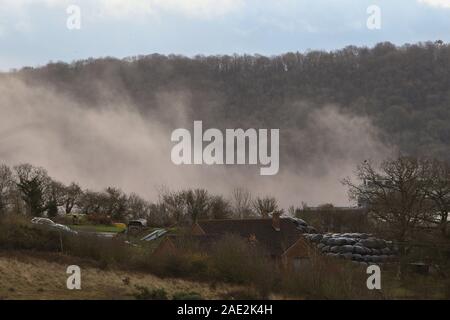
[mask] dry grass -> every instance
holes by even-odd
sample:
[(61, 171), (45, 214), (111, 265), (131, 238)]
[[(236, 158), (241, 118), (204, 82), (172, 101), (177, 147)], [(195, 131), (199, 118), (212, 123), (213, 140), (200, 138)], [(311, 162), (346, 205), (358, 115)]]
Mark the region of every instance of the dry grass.
[[(163, 289), (169, 298), (179, 292), (196, 292), (206, 299), (228, 298), (232, 299), (269, 298), (273, 299), (294, 298), (323, 299), (448, 299), (450, 288), (449, 278), (437, 274), (421, 277), (413, 273), (400, 282), (396, 277), (396, 270), (383, 268), (382, 291), (374, 292), (367, 290), (366, 283), (367, 275), (363, 269), (342, 261), (328, 259), (318, 256), (311, 259), (311, 265), (296, 273), (275, 268), (272, 261), (265, 259), (263, 253), (248, 245), (244, 240), (230, 236), (218, 241), (207, 255), (198, 244), (185, 242), (177, 254), (162, 255), (155, 258), (148, 247), (137, 248), (126, 245), (123, 241), (84, 236), (64, 237), (64, 255), (60, 254), (59, 237), (57, 233), (34, 228), (28, 222), (4, 219), (0, 222), (0, 299), (131, 299), (139, 297), (137, 286), (150, 293)], [(66, 267), (73, 264), (82, 267), (82, 291), (71, 291), (66, 288)], [(145, 298), (155, 297), (150, 294)]]
[[(238, 289), (228, 285), (217, 285), (213, 288), (207, 284), (175, 279), (163, 279), (147, 274), (112, 270), (104, 271), (95, 267), (91, 262), (65, 256), (51, 256), (51, 263), (46, 256), (12, 252), (0, 253), (0, 299), (56, 299), (60, 300), (69, 299), (133, 299), (136, 292), (135, 285), (151, 288), (163, 288), (170, 297), (177, 292), (185, 292), (194, 291), (199, 293), (204, 299), (218, 299)], [(66, 267), (72, 264), (78, 264), (82, 270), (82, 289), (73, 291), (66, 288)], [(129, 285), (123, 280), (129, 278)]]

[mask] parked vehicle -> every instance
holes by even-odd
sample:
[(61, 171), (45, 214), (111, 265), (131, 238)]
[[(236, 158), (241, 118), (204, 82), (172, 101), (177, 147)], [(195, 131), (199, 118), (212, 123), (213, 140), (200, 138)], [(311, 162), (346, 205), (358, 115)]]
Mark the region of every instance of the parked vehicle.
[(137, 219), (135, 220), (130, 220), (128, 223), (128, 227), (134, 227), (143, 228), (147, 227), (147, 220), (145, 219)]
[(46, 218), (36, 217), (31, 220), (32, 225), (33, 224), (34, 224), (52, 229), (54, 229), (65, 232), (73, 234), (78, 234), (78, 233), (67, 226), (60, 224), (55, 223), (55, 222), (50, 219)]
[(135, 220), (131, 220), (128, 222), (127, 231), (128, 234), (136, 234), (147, 227), (147, 220), (143, 219), (137, 219)]

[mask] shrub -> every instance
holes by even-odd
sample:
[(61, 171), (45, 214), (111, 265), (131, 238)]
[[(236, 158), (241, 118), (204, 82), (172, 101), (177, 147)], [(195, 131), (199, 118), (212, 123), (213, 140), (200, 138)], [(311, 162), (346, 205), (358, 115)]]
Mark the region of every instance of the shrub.
[(17, 216), (6, 216), (1, 219), (0, 224), (0, 248), (8, 250), (27, 250), (58, 251), (60, 250), (60, 232), (52, 230), (46, 230), (33, 225), (26, 221), (25, 217)]
[(203, 300), (202, 296), (198, 293), (194, 291), (189, 291), (191, 292), (176, 292), (173, 296), (173, 300)]
[(267, 260), (264, 252), (255, 245), (251, 245), (241, 238), (233, 235), (228, 235), (217, 242), (211, 255), (213, 267), (217, 277), (224, 281), (240, 284), (244, 284), (251, 283), (257, 280), (261, 280), (259, 275), (264, 274), (264, 278), (271, 278), (272, 271), (274, 268), (273, 262)]
[(111, 265), (124, 265), (128, 263), (133, 253), (133, 248), (130, 247), (122, 241), (113, 239), (106, 239), (95, 236), (87, 235), (79, 235), (75, 237), (66, 237), (64, 243), (65, 253), (75, 256), (93, 259), (100, 263), (103, 268), (107, 268)]
[(209, 278), (210, 260), (208, 256), (204, 254), (186, 251), (187, 252), (181, 252), (161, 254), (156, 257), (152, 255), (150, 249), (145, 252), (143, 252), (136, 257), (135, 265), (142, 270), (151, 272), (162, 277), (173, 277), (180, 278), (199, 279), (203, 280)]
[(137, 300), (167, 300), (168, 298), (166, 291), (162, 288), (159, 288), (150, 290), (149, 288), (142, 286), (135, 286), (135, 288), (139, 291), (133, 295)]
[(349, 262), (318, 256), (312, 258), (311, 265), (307, 270), (291, 271), (283, 275), (280, 290), (285, 293), (299, 297), (306, 297), (314, 299), (356, 299), (375, 298), (379, 292), (372, 292), (367, 289), (366, 284), (367, 276), (364, 269)]
[(263, 299), (258, 291), (253, 288), (245, 288), (247, 289), (236, 290), (229, 292), (228, 292), (222, 296), (223, 299), (228, 300), (258, 300)]
[(191, 262), (189, 254), (171, 254), (162, 258), (163, 276), (180, 277), (193, 277), (193, 271)]
[(60, 252), (62, 248), (64, 253), (75, 256), (85, 258), (90, 258), (98, 262), (105, 268), (112, 264), (120, 264), (125, 265), (134, 254), (134, 250), (122, 241), (111, 239), (106, 239), (94, 236), (80, 234), (74, 235), (32, 224), (24, 217), (20, 216), (9, 216), (1, 218), (0, 225), (0, 248), (7, 250), (31, 250), (53, 252)]
[(191, 272), (194, 277), (202, 279), (203, 278), (208, 277), (209, 272), (210, 268), (209, 258), (205, 255), (199, 254), (193, 254), (189, 256), (189, 261)]
[(71, 213), (72, 214), (67, 214), (59, 216), (53, 219), (54, 221), (58, 223), (71, 225), (72, 224), (76, 224), (81, 225), (86, 224), (88, 220), (88, 216), (83, 214), (79, 214)]
[(112, 224), (112, 220), (111, 217), (105, 214), (91, 214), (87, 216), (87, 220), (92, 223), (98, 225), (110, 225)]

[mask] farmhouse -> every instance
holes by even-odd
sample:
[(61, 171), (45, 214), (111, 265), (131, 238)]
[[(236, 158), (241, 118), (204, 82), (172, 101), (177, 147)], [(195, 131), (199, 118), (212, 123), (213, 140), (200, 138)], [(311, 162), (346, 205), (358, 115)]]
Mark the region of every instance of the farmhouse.
[(320, 234), (302, 219), (288, 218), (282, 218), (277, 214), (270, 218), (263, 219), (225, 220), (206, 220), (195, 223), (187, 234), (179, 236), (174, 235), (166, 236), (156, 249), (153, 255), (182, 252), (186, 244), (195, 244), (196, 248), (208, 253), (220, 239), (227, 235), (235, 235), (244, 239), (262, 251), (281, 267), (303, 270), (311, 265), (311, 258), (319, 255), (351, 261), (355, 264), (363, 265), (388, 263), (397, 260), (398, 249), (392, 242), (377, 238), (371, 234), (363, 233), (330, 233)]
[[(301, 268), (303, 264), (309, 264), (309, 258), (313, 249), (304, 238), (301, 231), (295, 221), (289, 218), (282, 218), (278, 215), (274, 215), (272, 218), (256, 219), (249, 219), (211, 220), (199, 221), (193, 225), (189, 236), (183, 236), (183, 242), (191, 240), (198, 242), (199, 246), (208, 249), (215, 244), (213, 243), (226, 235), (235, 235), (243, 238), (259, 247), (276, 262), (286, 267)], [(176, 252), (179, 243), (176, 236), (167, 236), (160, 244), (153, 254), (157, 254), (164, 252)]]

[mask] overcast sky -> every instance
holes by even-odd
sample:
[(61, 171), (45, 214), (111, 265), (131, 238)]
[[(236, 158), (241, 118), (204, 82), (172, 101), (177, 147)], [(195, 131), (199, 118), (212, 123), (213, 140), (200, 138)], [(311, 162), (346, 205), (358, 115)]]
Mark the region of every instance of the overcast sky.
[[(191, 56), (197, 54), (209, 54), (256, 53), (270, 55), (293, 51), (305, 51), (309, 49), (338, 49), (350, 44), (371, 46), (377, 42), (388, 41), (398, 44), (440, 39), (450, 43), (450, 0), (209, 0), (0, 0), (0, 71), (28, 65), (35, 66), (44, 64), (50, 61), (70, 61), (91, 57), (113, 56), (120, 57), (154, 53), (168, 54), (173, 53)], [(70, 30), (67, 26), (67, 8), (71, 5), (79, 6), (81, 14), (81, 29)], [(381, 10), (381, 29), (369, 30), (366, 23), (369, 16), (367, 9), (372, 5), (377, 5)]]

